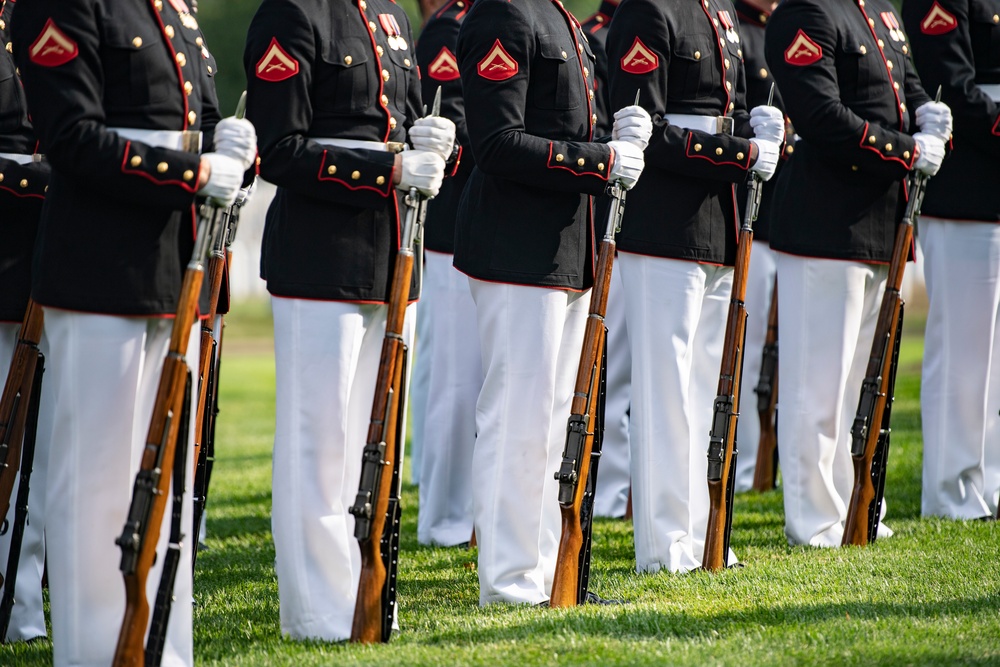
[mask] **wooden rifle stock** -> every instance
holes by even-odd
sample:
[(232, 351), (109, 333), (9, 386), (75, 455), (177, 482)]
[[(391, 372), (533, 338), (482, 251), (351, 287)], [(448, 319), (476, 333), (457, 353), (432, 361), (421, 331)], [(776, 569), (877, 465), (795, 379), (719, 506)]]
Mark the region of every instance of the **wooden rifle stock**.
[(778, 287), (775, 279), (771, 299), (759, 381), (755, 389), (758, 399), (758, 416), (760, 424), (760, 434), (752, 488), (759, 492), (775, 489), (778, 463), (776, 409), (778, 393)]
[[(389, 300), (385, 336), (383, 341), (369, 430), (363, 455), (361, 479), (355, 503), (348, 511), (355, 516), (355, 535), (360, 544), (362, 565), (351, 635), (351, 642), (372, 643), (388, 641), (391, 633), (395, 602), (395, 572), (398, 544), (398, 486), (401, 463), (401, 425), (406, 416), (402, 413), (405, 383), (406, 347), (403, 337), (404, 321), (414, 266), (414, 240), (419, 222), (420, 196), (414, 187), (406, 197), (407, 208), (402, 241), (396, 257)], [(391, 479), (385, 480), (384, 471), (389, 471)]]
[(893, 397), (904, 306), (900, 291), (906, 263), (912, 249), (914, 224), (920, 210), (928, 177), (918, 173), (912, 179), (910, 200), (896, 233), (885, 291), (881, 303), (870, 356), (862, 385), (857, 413), (851, 429), (854, 482), (842, 541), (842, 545), (863, 546), (876, 539), (882, 504), (890, 433), (889, 422)]
[[(0, 522), (7, 516), (14, 484), (19, 474), (23, 441), (29, 409), (29, 402), (35, 377), (35, 369), (40, 360), (39, 344), (43, 325), (43, 310), (33, 300), (29, 300), (0, 400), (0, 469)], [(0, 585), (4, 581), (0, 575)]]
[(126, 607), (113, 663), (114, 667), (138, 667), (144, 664), (144, 640), (150, 610), (146, 592), (146, 583), (156, 556), (155, 552), (169, 492), (169, 488), (189, 371), (185, 358), (191, 328), (194, 323), (204, 271), (204, 259), (211, 239), (218, 231), (222, 216), (218, 209), (204, 205), (201, 210), (195, 247), (184, 275), (168, 352), (164, 360), (150, 424), (140, 465), (135, 481), (128, 516), (122, 534), (116, 541), (122, 551), (121, 565), (126, 591)]
[(611, 202), (606, 232), (599, 246), (594, 283), (568, 425), (562, 463), (554, 478), (560, 483), (558, 497), (561, 515), (561, 534), (550, 600), (550, 607), (567, 607), (583, 604), (586, 598), (586, 583), (589, 577), (590, 508), (584, 508), (585, 496), (594, 492), (596, 485), (596, 470), (603, 437), (603, 421), (602, 378), (604, 374), (606, 335), (605, 319), (616, 248), (615, 236), (620, 227), (625, 201), (625, 190), (617, 183), (608, 188)]
[(726, 567), (730, 541), (735, 470), (737, 457), (736, 434), (740, 401), (740, 391), (747, 317), (745, 302), (753, 236), (752, 224), (756, 219), (760, 204), (762, 181), (756, 174), (751, 174), (746, 210), (738, 241), (733, 284), (724, 338), (724, 345), (708, 453), (708, 483), (710, 506), (702, 564), (703, 570), (716, 571)]

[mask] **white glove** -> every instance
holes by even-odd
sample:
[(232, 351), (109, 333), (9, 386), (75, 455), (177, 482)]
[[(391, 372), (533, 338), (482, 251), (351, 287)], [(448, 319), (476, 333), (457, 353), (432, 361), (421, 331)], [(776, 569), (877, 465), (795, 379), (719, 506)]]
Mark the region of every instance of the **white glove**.
[(631, 141), (621, 140), (613, 140), (608, 144), (615, 152), (613, 163), (609, 176), (609, 181), (618, 181), (627, 191), (635, 185), (643, 170), (644, 162), (643, 150)]
[(931, 134), (946, 142), (950, 140), (953, 128), (953, 120), (950, 108), (946, 104), (939, 102), (927, 102), (916, 109), (916, 122), (921, 132)]
[(256, 189), (257, 180), (255, 177), (249, 186), (240, 188), (234, 203), (237, 207), (243, 207), (253, 195)]
[(622, 108), (614, 114), (614, 121), (611, 138), (615, 141), (628, 141), (636, 146), (641, 150), (645, 150), (649, 142), (652, 132), (652, 122), (648, 113), (643, 108), (634, 105)]
[(234, 203), (241, 187), (245, 169), (240, 161), (232, 157), (216, 152), (203, 154), (201, 157), (202, 161), (207, 162), (210, 168), (210, 173), (207, 183), (199, 190), (198, 194), (208, 197), (213, 205), (220, 207), (228, 207)]
[(257, 151), (257, 140), (255, 130), (251, 122), (247, 120), (234, 117), (228, 117), (219, 121), (214, 130), (214, 138), (215, 152), (223, 154), (240, 161), (243, 165), (243, 171), (248, 170), (255, 160)]
[(938, 172), (945, 155), (945, 145), (943, 140), (937, 135), (925, 132), (919, 132), (913, 135), (919, 149), (919, 154), (913, 168), (929, 176), (933, 176)]
[(762, 105), (753, 108), (750, 113), (750, 124), (755, 133), (755, 137), (762, 140), (773, 142), (779, 145), (783, 143), (785, 134), (785, 121), (783, 113), (777, 107)]
[(437, 152), (426, 150), (413, 150), (400, 153), (402, 167), (400, 181), (396, 188), (407, 192), (411, 187), (416, 187), (420, 193), (430, 198), (436, 197), (442, 184), (444, 176), (445, 162)]
[(429, 116), (415, 120), (408, 133), (409, 138), (415, 150), (424, 151), (431, 151), (439, 155), (443, 160), (447, 161), (453, 153), (456, 134), (455, 124), (447, 118), (439, 116)]
[(769, 140), (757, 138), (751, 138), (750, 143), (757, 146), (757, 159), (751, 167), (751, 171), (755, 172), (763, 181), (767, 181), (774, 175), (780, 155), (780, 143)]

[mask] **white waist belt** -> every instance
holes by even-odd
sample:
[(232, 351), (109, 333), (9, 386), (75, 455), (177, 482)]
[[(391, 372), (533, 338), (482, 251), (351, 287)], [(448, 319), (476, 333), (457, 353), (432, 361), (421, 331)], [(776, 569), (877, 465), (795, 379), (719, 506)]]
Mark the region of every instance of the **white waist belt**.
[(406, 144), (401, 142), (381, 142), (343, 138), (333, 138), (309, 137), (311, 140), (323, 145), (347, 148), (355, 148), (388, 152), (397, 153), (407, 150)]
[[(35, 161), (35, 156), (30, 154), (10, 153), (6, 153), (0, 152), (0, 159), (4, 159), (12, 161), (22, 165)], [(38, 160), (39, 162), (43, 156), (39, 155)]]
[(202, 132), (184, 131), (156, 130), (118, 127), (106, 128), (116, 133), (120, 136), (131, 141), (137, 141), (155, 147), (183, 151), (187, 151), (186, 138), (192, 135), (196, 135), (197, 152), (201, 152), (202, 142)]
[(979, 84), (980, 89), (995, 102), (1000, 102), (1000, 84)]
[(701, 131), (712, 134), (723, 134), (732, 135), (733, 131), (733, 121), (732, 117), (720, 116), (708, 116), (688, 114), (669, 114), (664, 114), (663, 118), (673, 125), (689, 130)]

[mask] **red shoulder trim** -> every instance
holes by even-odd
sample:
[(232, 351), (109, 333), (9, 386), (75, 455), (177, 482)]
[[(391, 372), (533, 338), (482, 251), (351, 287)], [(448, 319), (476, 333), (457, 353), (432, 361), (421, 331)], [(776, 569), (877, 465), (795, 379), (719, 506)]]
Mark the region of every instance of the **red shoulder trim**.
[(297, 75), (300, 69), (299, 62), (282, 47), (275, 37), (273, 37), (266, 52), (256, 65), (256, 75), (259, 79), (270, 82), (279, 82)]
[(78, 44), (69, 37), (54, 23), (53, 19), (49, 18), (39, 35), (29, 48), (29, 59), (37, 65), (45, 67), (55, 67), (63, 65), (75, 59), (79, 53)]
[(818, 62), (822, 57), (823, 53), (822, 48), (801, 29), (799, 29), (794, 39), (784, 53), (785, 61), (789, 64), (795, 66), (807, 66)]
[(489, 80), (496, 81), (506, 80), (516, 75), (520, 66), (504, 48), (498, 37), (489, 53), (477, 64), (477, 70), (480, 76)]

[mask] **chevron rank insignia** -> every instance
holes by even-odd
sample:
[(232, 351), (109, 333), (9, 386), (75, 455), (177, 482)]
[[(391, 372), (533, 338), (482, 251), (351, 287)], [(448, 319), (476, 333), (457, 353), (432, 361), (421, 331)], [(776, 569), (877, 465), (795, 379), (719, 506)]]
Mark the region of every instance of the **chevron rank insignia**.
[(276, 38), (273, 37), (265, 54), (256, 65), (256, 74), (259, 79), (270, 82), (279, 82), (295, 76), (300, 71), (299, 62), (285, 51)]
[(637, 36), (628, 52), (621, 60), (621, 69), (626, 72), (632, 74), (646, 74), (658, 68), (658, 56), (649, 49)]
[(460, 77), (456, 56), (447, 46), (443, 46), (438, 54), (431, 62), (427, 71), (429, 76), (435, 80), (444, 81), (449, 81), (457, 79)]
[(486, 57), (481, 60), (477, 66), (477, 70), (480, 76), (489, 80), (496, 81), (502, 81), (510, 78), (517, 74), (519, 68), (518, 64), (503, 47), (499, 39), (497, 39)]
[(799, 29), (790, 46), (785, 50), (784, 54), (785, 60), (788, 64), (796, 66), (807, 66), (818, 62), (822, 57), (823, 52), (821, 46), (811, 39), (803, 30)]
[(956, 17), (943, 8), (939, 3), (935, 1), (928, 13), (921, 22), (920, 26), (922, 33), (933, 36), (943, 35), (950, 32), (956, 28), (958, 24)]
[(78, 45), (59, 28), (51, 18), (45, 23), (41, 33), (29, 48), (29, 59), (37, 65), (45, 67), (55, 67), (63, 65), (75, 59), (79, 53)]

